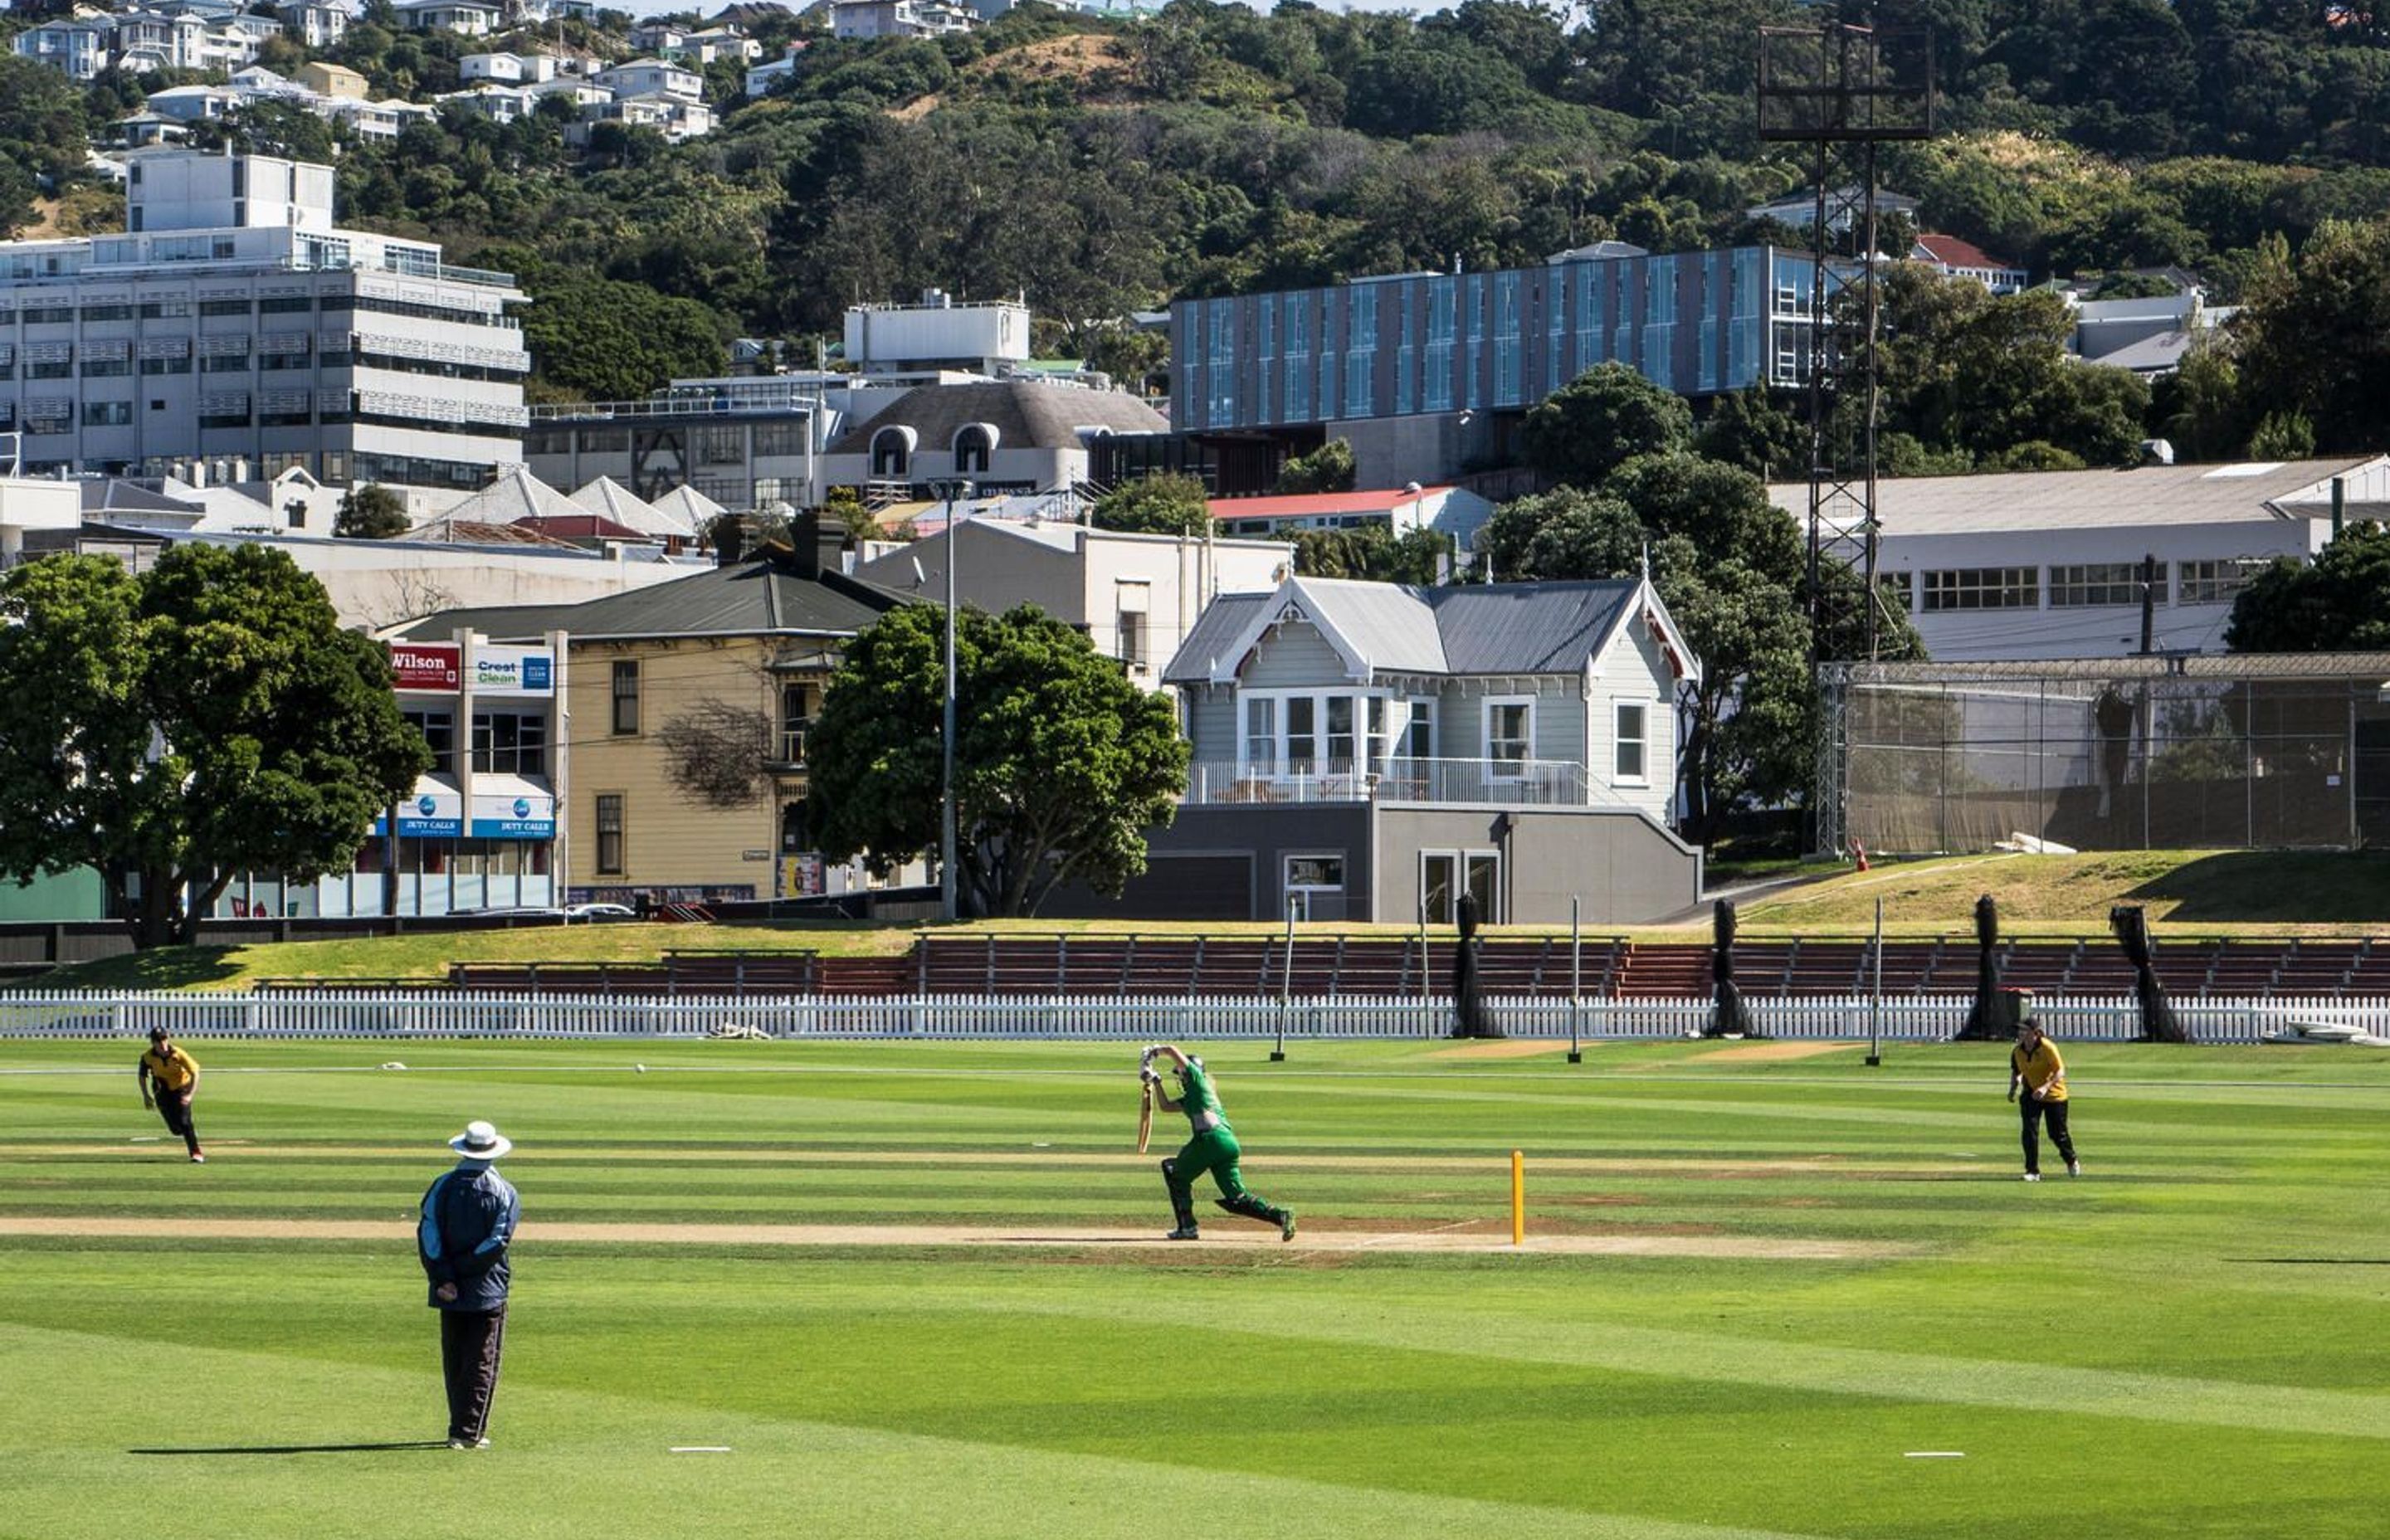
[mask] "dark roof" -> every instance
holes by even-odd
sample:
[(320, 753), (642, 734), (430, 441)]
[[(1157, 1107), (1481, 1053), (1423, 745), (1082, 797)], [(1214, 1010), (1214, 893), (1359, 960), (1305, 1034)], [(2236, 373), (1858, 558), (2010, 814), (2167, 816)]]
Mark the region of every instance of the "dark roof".
[(1619, 611), (1639, 587), (1633, 580), (1460, 585), (1421, 590), (1431, 602), (1445, 646), (1449, 672), (1456, 674), (1574, 672), (1616, 622)]
[(87, 479), (79, 482), (82, 509), (86, 513), (164, 512), (190, 518), (205, 513), (203, 506), (176, 498), (122, 478)]
[(1201, 683), (1209, 678), (1215, 661), (1235, 644), (1250, 622), (1253, 615), (1275, 597), (1271, 593), (1219, 595), (1204, 609), (1164, 673), (1166, 681)]
[(944, 448), (963, 427), (977, 421), (997, 429), (1000, 449), (1033, 447), (1065, 448), (1078, 444), (1080, 428), (1101, 429), (1119, 433), (1167, 431), (1169, 422), (1140, 399), (1122, 392), (1022, 380), (923, 385), (902, 395), (867, 421), (839, 436), (825, 452), (836, 455), (867, 455), (872, 436), (883, 427), (912, 427), (920, 446)]
[(527, 638), (562, 628), (577, 639), (791, 634), (853, 635), (912, 597), (835, 572), (803, 576), (787, 558), (777, 556), (700, 572), (691, 576), (572, 605), (497, 607), (441, 611), (406, 625), (401, 635), (434, 636), (466, 626), (496, 639)]
[[(1453, 676), (1574, 673), (1611, 629), (1640, 586), (1636, 580), (1471, 584), (1426, 587), (1307, 578), (1288, 581), (1321, 622), (1343, 635), (1381, 668), (1439, 673)], [(1165, 671), (1169, 682), (1201, 682), (1227, 655), (1277, 594), (1222, 595), (1207, 608)], [(1439, 657), (1441, 667), (1426, 667), (1416, 661)]]

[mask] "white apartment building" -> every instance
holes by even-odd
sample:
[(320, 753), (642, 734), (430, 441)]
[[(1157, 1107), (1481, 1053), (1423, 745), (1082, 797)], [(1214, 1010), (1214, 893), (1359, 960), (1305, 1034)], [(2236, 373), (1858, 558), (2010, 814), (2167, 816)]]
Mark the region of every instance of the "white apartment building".
[(623, 63), (596, 72), (592, 78), (623, 98), (649, 96), (665, 96), (695, 103), (702, 98), (702, 78), (697, 71), (658, 58), (649, 58)]
[(274, 7), (287, 32), (313, 51), (329, 48), (343, 38), (353, 16), (351, 7), (344, 4), (324, 3), (320, 0), (280, 0)]
[(980, 23), (980, 15), (967, 5), (946, 4), (944, 0), (833, 0), (832, 23), (834, 35), (841, 39), (867, 39), (888, 37), (931, 37), (970, 32)]
[(460, 78), (466, 82), (493, 82), (514, 84), (538, 83), (555, 79), (559, 72), (559, 61), (555, 57), (543, 54), (520, 54), (507, 51), (467, 55), (459, 60)]
[(333, 170), (269, 157), (149, 148), (129, 156), (126, 234), (0, 243), (0, 433), (19, 433), (27, 470), (166, 473), (177, 464), (243, 457), (268, 478), (295, 465), (324, 481), (471, 490), (520, 460), (528, 358), (508, 305), (525, 300), (509, 276), (447, 265), (438, 245), (339, 228), (333, 223)]
[(405, 0), (394, 7), (404, 28), (416, 32), (446, 31), (468, 36), (486, 36), (499, 30), (503, 14), (501, 6), (478, 0)]

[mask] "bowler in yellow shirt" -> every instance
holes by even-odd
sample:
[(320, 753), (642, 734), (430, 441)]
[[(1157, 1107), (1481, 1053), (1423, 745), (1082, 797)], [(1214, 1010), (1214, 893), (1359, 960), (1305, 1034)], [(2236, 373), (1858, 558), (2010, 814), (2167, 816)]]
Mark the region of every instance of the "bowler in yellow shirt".
[(2038, 1126), (2046, 1119), (2051, 1137), (2064, 1161), (2069, 1176), (2080, 1176), (2081, 1169), (2068, 1128), (2068, 1095), (2062, 1057), (2031, 1017), (2022, 1022), (2012, 1053), (2009, 1099), (2019, 1102), (2022, 1118), (2022, 1142), (2024, 1162), (2024, 1181), (2040, 1181)]
[(141, 1056), (137, 1076), (145, 1107), (156, 1106), (168, 1130), (186, 1140), (190, 1163), (204, 1163), (205, 1160), (196, 1131), (192, 1104), (199, 1074), (199, 1065), (189, 1054), (173, 1042), (165, 1028), (153, 1028), (149, 1033), (150, 1047)]

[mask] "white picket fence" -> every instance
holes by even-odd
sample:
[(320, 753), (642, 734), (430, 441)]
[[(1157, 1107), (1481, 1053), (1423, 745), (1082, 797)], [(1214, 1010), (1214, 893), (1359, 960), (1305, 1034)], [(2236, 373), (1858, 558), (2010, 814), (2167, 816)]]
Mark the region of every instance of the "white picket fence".
[[(1127, 1039), (1398, 1039), (1445, 1036), (1453, 1019), (1449, 999), (1229, 996), (1124, 998), (1108, 996), (627, 997), (590, 995), (478, 995), (443, 992), (0, 994), (0, 1038), (138, 1038), (156, 1026), (190, 1038), (698, 1038), (758, 1031), (775, 1038)], [(1758, 1033), (1780, 1039), (1926, 1041), (1954, 1037), (1969, 1011), (1967, 996), (1747, 999)], [(1713, 1007), (1705, 998), (1564, 999), (1512, 997), (1489, 1000), (1489, 1014), (1509, 1036), (1536, 1039), (1647, 1039), (1697, 1036), (1710, 1025)], [(2177, 1001), (2176, 1015), (2199, 1043), (2248, 1043), (2292, 1021), (2332, 1022), (2390, 1036), (2390, 1000), (2275, 999)], [(2141, 1035), (2133, 998), (2045, 997), (2037, 1008), (2054, 1036), (2065, 1041), (2131, 1041)]]

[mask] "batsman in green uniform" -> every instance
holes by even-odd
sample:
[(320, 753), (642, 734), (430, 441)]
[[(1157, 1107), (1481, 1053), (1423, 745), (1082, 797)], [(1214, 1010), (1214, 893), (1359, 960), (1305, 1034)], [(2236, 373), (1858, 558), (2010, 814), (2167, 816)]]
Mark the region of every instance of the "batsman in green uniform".
[[(1177, 1226), (1166, 1238), (1190, 1240), (1200, 1238), (1192, 1205), (1193, 1179), (1209, 1171), (1224, 1196), (1214, 1201), (1226, 1212), (1279, 1226), (1282, 1240), (1291, 1241), (1297, 1231), (1293, 1212), (1269, 1204), (1245, 1188), (1239, 1168), (1241, 1151), (1201, 1059), (1190, 1057), (1175, 1046), (1158, 1045), (1145, 1049), (1139, 1072), (1164, 1111), (1186, 1111), (1192, 1128), (1191, 1137), (1176, 1157), (1161, 1162)], [(1162, 1076), (1152, 1066), (1157, 1057), (1169, 1059), (1179, 1083), (1179, 1096), (1175, 1099), (1162, 1089)]]

